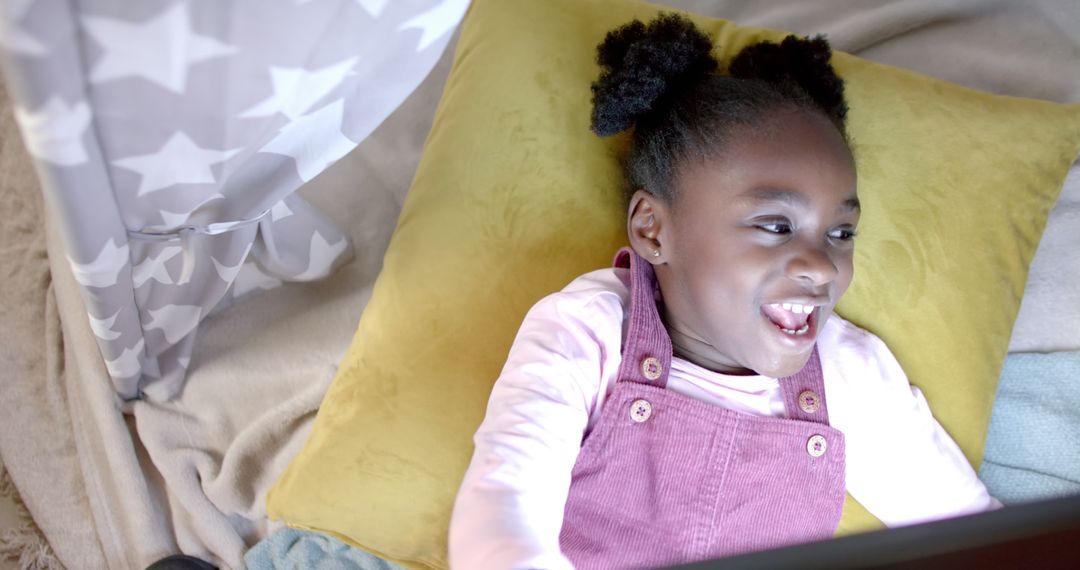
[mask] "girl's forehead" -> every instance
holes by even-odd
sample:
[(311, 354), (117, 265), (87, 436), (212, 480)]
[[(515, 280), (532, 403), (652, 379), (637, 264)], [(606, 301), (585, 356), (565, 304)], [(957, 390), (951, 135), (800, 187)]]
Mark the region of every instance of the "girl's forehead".
[(846, 201), (855, 198), (856, 175), (853, 157), (843, 137), (828, 120), (813, 113), (800, 112), (774, 118), (761, 128), (744, 126), (731, 133), (723, 147), (693, 160), (685, 160), (676, 168), (676, 195), (707, 188), (714, 198), (781, 201), (793, 204), (816, 197)]

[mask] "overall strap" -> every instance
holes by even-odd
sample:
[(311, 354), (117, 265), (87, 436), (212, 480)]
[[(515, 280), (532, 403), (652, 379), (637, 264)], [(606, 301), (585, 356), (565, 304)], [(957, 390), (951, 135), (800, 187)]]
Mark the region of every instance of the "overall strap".
[(788, 418), (814, 422), (829, 425), (828, 413), (826, 405), (824, 383), (817, 346), (815, 345), (812, 353), (804, 368), (794, 375), (782, 378), (779, 381)]
[(615, 256), (614, 267), (630, 267), (630, 301), (628, 330), (623, 342), (622, 358), (617, 381), (636, 382), (666, 388), (673, 351), (671, 341), (657, 310), (659, 291), (652, 265), (629, 248), (624, 246)]

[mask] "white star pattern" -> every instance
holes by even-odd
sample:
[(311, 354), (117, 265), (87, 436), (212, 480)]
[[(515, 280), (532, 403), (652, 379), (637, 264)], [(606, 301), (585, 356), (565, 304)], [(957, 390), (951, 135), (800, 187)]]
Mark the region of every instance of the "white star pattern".
[(418, 29), (422, 31), (418, 46), (417, 53), (423, 51), (438, 39), (446, 34), (456, 26), (462, 18), (470, 0), (444, 0), (439, 5), (404, 22), (397, 30), (401, 31), (412, 29)]
[(0, 3), (0, 45), (15, 53), (24, 55), (39, 56), (45, 55), (49, 52), (43, 44), (20, 28), (17, 24), (25, 15), (33, 0), (6, 0)]
[(141, 369), (140, 364), (140, 356), (143, 352), (144, 344), (144, 340), (140, 339), (134, 347), (124, 349), (119, 357), (113, 360), (105, 360), (106, 366), (111, 376), (115, 378), (126, 378), (135, 376), (139, 374)]
[(344, 238), (334, 244), (329, 244), (319, 232), (315, 231), (311, 239), (310, 246), (309, 264), (306, 270), (294, 278), (298, 280), (305, 281), (321, 278), (329, 274), (333, 262), (339, 255), (345, 251), (348, 245), (348, 240)]
[(233, 283), (243, 264), (243, 261), (238, 262), (237, 264), (232, 266), (224, 265), (215, 258), (211, 257), (215, 270), (221, 280), (226, 283)]
[(390, 0), (356, 0), (357, 3), (367, 12), (373, 17), (378, 18)]
[(272, 207), (270, 213), (272, 222), (276, 222), (280, 220), (293, 215), (293, 213), (284, 200), (281, 200)]
[(183, 132), (178, 131), (172, 135), (161, 149), (154, 153), (128, 157), (111, 161), (116, 166), (137, 172), (143, 176), (137, 193), (140, 197), (155, 191), (186, 183), (211, 183), (215, 182), (210, 166), (227, 160), (241, 151), (240, 148), (228, 150), (212, 150), (199, 147)]
[(87, 162), (88, 156), (82, 142), (82, 136), (91, 123), (91, 112), (87, 102), (81, 101), (71, 107), (59, 97), (53, 95), (38, 111), (31, 112), (16, 106), (14, 113), (29, 152), (38, 159), (61, 166), (73, 166)]
[(226, 283), (232, 283), (236, 278), (253, 244), (249, 244), (240, 257), (239, 261), (233, 266), (224, 265), (215, 258), (211, 256), (211, 260), (219, 277)]
[(291, 120), (299, 117), (311, 109), (314, 104), (340, 86), (358, 60), (357, 56), (318, 70), (310, 71), (300, 68), (290, 68), (270, 67), (273, 95), (240, 114), (240, 118), (248, 118), (270, 116), (276, 113), (281, 113)]
[(282, 281), (279, 279), (266, 274), (258, 268), (257, 264), (249, 262), (242, 265), (233, 282), (232, 287), (232, 292), (233, 298), (238, 298), (256, 289), (263, 290), (271, 289), (282, 285)]
[(212, 38), (196, 34), (192, 29), (186, 3), (178, 2), (158, 16), (144, 22), (136, 23), (110, 18), (84, 16), (82, 20), (85, 30), (105, 51), (89, 72), (89, 80), (94, 84), (127, 77), (141, 77), (178, 94), (183, 93), (186, 88), (189, 66), (195, 63), (235, 53), (237, 49)]
[[(120, 10), (113, 3), (0, 0), (0, 55), (20, 89), (10, 95), (24, 143), (43, 173), (46, 191), (80, 219), (102, 222), (71, 226), (69, 265), (85, 295), (87, 319), (117, 392), (125, 398), (147, 393), (171, 398), (183, 379), (202, 317), (244, 295), (282, 286), (283, 281), (321, 279), (350, 256), (353, 246), (334, 224), (291, 193), (355, 148), (372, 127), (372, 120), (390, 113), (415, 89), (466, 10), (469, 0), (342, 0), (330, 1), (292, 0), (260, 6), (259, 27), (229, 25), (236, 12), (232, 2), (187, 2), (181, 0), (147, 3), (144, 10)], [(272, 274), (262, 266), (287, 267), (288, 273)], [(87, 200), (89, 190), (104, 192), (102, 200)], [(165, 232), (179, 240), (148, 241)], [(124, 220), (146, 225), (126, 229)]]
[(191, 215), (209, 202), (226, 198), (221, 193), (215, 193), (196, 205), (188, 211), (174, 212), (167, 210), (159, 209), (158, 212), (164, 223), (160, 226), (151, 226), (147, 229), (168, 230), (174, 229), (186, 224)]
[(159, 253), (157, 257), (148, 256), (133, 268), (133, 282), (135, 287), (140, 287), (149, 280), (153, 279), (158, 282), (164, 284), (173, 284), (174, 282), (166, 267), (166, 262), (182, 252), (182, 248), (178, 246), (169, 246), (163, 248)]
[(144, 325), (146, 330), (161, 329), (168, 343), (175, 344), (194, 329), (198, 323), (202, 312), (202, 307), (197, 305), (185, 305), (169, 304), (157, 309), (149, 309), (148, 311), (151, 316), (151, 322)]
[(91, 328), (97, 337), (106, 340), (113, 340), (120, 337), (122, 333), (112, 330), (112, 328), (119, 314), (122, 311), (122, 307), (112, 316), (105, 319), (98, 319), (87, 312)]
[(305, 182), (310, 181), (328, 166), (342, 157), (355, 147), (356, 143), (344, 136), (341, 130), (341, 126), (344, 113), (344, 102), (340, 99), (310, 114), (304, 116), (290, 123), (281, 129), (275, 138), (261, 148), (260, 152), (279, 154), (294, 158), (299, 177)]
[(94, 260), (85, 264), (81, 264), (68, 257), (75, 279), (84, 286), (103, 287), (108, 287), (116, 284), (119, 274), (130, 261), (129, 256), (129, 249), (126, 243), (121, 247), (116, 246), (114, 240), (110, 239), (105, 245)]
[(154, 225), (152, 229), (166, 230), (176, 228), (184, 224), (187, 220), (191, 213), (192, 212), (172, 212), (165, 210), (159, 210), (158, 212), (163, 220), (163, 225), (159, 227)]

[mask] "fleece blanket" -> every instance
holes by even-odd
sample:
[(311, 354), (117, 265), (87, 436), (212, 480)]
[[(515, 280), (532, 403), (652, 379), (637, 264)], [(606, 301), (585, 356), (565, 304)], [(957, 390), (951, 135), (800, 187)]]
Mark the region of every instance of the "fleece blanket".
[[(0, 238), (0, 323), (0, 456), (32, 515), (61, 561), (71, 568), (141, 568), (169, 554), (183, 551), (227, 568), (240, 567), (245, 549), (272, 531), (264, 512), (265, 491), (300, 447), (334, 367), (348, 345), (379, 268), (449, 68), (448, 54), (420, 88), (360, 148), (301, 190), (306, 197), (352, 234), (357, 259), (323, 282), (299, 286), (252, 279), (249, 299), (220, 311), (203, 327), (184, 391), (167, 404), (135, 403), (125, 414), (112, 391), (56, 233), (47, 231), (48, 217), (10, 121), (10, 106), (4, 103), (0, 123)], [(928, 0), (897, 0), (869, 3), (852, 0), (745, 2), (734, 0), (681, 0), (670, 5), (751, 25), (827, 34), (838, 49), (991, 92), (1061, 101), (1080, 101), (1080, 5), (1073, 0), (961, 0), (945, 3)], [(1038, 252), (1012, 344), (1015, 351), (1080, 350), (1080, 336), (1068, 325), (1080, 317), (1079, 287), (1063, 286), (1062, 271), (1076, 283), (1078, 257), (1060, 255), (1078, 243), (1076, 218), (1054, 214)], [(1080, 196), (1075, 179), (1062, 200)], [(1056, 321), (1062, 311), (1075, 311)]]
[[(14, 560), (31, 558), (32, 552), (16, 552), (14, 546), (32, 543), (18, 513), (23, 502), (50, 540), (60, 559), (73, 562), (83, 555), (89, 564), (104, 565), (92, 526), (86, 524), (91, 515), (74, 444), (63, 383), (63, 342), (45, 243), (43, 206), (30, 160), (21, 143), (4, 86), (0, 84), (0, 208), (5, 220), (0, 229), (0, 335), (0, 458), (6, 466), (6, 477), (19, 492), (9, 494), (9, 501), (20, 495), (0, 532), (0, 553)], [(57, 560), (48, 553), (41, 558)]]
[(332, 568), (336, 570), (404, 570), (399, 566), (359, 549), (348, 545), (335, 538), (320, 533), (289, 528), (283, 528), (259, 543), (244, 555), (245, 570), (271, 570), (293, 568)]
[(987, 444), (980, 476), (992, 494), (1006, 504), (1021, 503), (1080, 493), (1080, 454), (1075, 451), (1080, 438), (1080, 351), (1063, 351), (1052, 353), (1012, 353), (1007, 357), (1000, 381), (987, 437)]

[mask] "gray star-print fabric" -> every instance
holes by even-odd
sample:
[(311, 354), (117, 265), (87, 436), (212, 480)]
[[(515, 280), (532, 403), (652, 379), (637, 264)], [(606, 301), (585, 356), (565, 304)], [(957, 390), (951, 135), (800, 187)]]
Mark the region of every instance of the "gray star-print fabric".
[(285, 282), (324, 278), (351, 257), (352, 248), (344, 232), (294, 192), (356, 146), (403, 101), (433, 67), (467, 8), (468, 0), (3, 0), (0, 4), (0, 59), (24, 141), (34, 159), (46, 201), (64, 236), (71, 268), (82, 288), (89, 320), (119, 397), (168, 399), (182, 387), (199, 322), (221, 303)]

